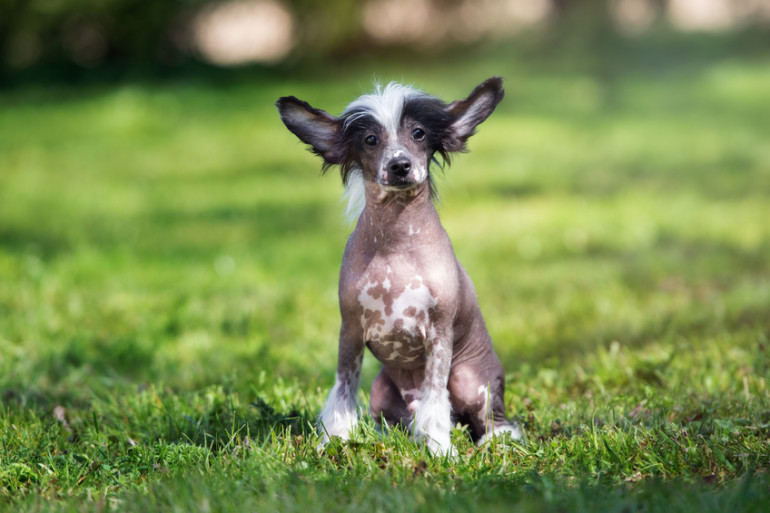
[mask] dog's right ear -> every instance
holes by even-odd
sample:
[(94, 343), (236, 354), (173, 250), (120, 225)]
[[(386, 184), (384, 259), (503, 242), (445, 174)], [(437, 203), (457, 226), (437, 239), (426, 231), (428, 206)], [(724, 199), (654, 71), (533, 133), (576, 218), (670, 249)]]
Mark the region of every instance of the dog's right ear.
[(504, 96), (504, 91), (502, 85), (502, 77), (491, 77), (476, 87), (466, 99), (453, 102), (446, 108), (447, 112), (455, 118), (444, 138), (443, 145), (445, 150), (453, 152), (458, 151), (465, 151), (467, 139), (475, 133), (476, 127), (486, 119), (495, 109)]
[(344, 156), (338, 144), (339, 136), (342, 129), (342, 121), (324, 111), (313, 107), (307, 103), (292, 96), (280, 98), (276, 103), (282, 120), (288, 129), (302, 141), (310, 145), (313, 152), (322, 157), (327, 165), (341, 164)]

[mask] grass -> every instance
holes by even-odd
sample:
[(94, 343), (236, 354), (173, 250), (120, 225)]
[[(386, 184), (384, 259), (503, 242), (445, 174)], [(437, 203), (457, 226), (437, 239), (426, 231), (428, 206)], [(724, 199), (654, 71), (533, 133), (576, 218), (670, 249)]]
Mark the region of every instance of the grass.
[[(279, 95), (294, 94), (334, 113), (369, 86), (374, 64), (306, 76), (274, 73), (233, 81), (208, 80), (20, 89), (0, 96), (0, 509), (19, 511), (269, 511), (469, 511), (766, 511), (770, 501), (770, 222), (770, 150), (765, 137), (770, 131), (770, 60), (729, 56), (672, 66), (677, 54), (645, 54), (610, 60), (601, 68), (530, 62), (498, 53), (442, 65), (378, 63), (380, 78), (411, 81), (448, 99), (462, 97), (487, 75), (504, 75), (508, 97), (440, 181), (441, 216), (462, 262), (473, 277), (496, 347), (507, 372), (507, 412), (524, 423), (527, 443), (474, 448), (461, 429), (453, 434), (461, 456), (455, 461), (433, 458), (398, 431), (381, 438), (366, 418), (354, 441), (317, 451), (313, 423), (334, 376), (337, 326), (336, 275), (346, 236), (337, 177), (318, 178), (319, 163), (281, 126), (272, 103)], [(378, 366), (368, 355), (361, 403)]]

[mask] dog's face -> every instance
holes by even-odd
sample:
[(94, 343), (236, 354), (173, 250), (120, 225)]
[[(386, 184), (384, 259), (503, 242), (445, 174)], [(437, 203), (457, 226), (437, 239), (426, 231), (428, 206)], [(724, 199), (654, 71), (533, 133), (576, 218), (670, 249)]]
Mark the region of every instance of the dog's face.
[(412, 188), (425, 182), (429, 175), (429, 164), (435, 153), (443, 151), (442, 136), (451, 124), (452, 117), (440, 101), (399, 85), (391, 84), (378, 95), (363, 96), (350, 105), (342, 117), (343, 146), (346, 150), (346, 159), (361, 171), (365, 180), (372, 182), (387, 190), (404, 190)]
[(464, 150), (467, 139), (474, 133), (476, 126), (490, 115), (503, 96), (502, 82), (501, 78), (493, 77), (480, 85), (465, 99), (446, 104), (440, 100), (408, 87), (392, 83), (373, 94), (363, 96), (351, 103), (339, 118), (333, 116), (293, 97), (280, 98), (277, 104), (282, 119), (288, 128), (303, 141), (311, 145), (313, 151), (323, 157), (326, 166), (340, 164), (345, 182), (351, 172), (360, 172), (365, 181), (374, 183), (386, 191), (400, 191), (412, 189), (428, 181), (430, 164), (437, 152), (447, 161), (450, 153)]

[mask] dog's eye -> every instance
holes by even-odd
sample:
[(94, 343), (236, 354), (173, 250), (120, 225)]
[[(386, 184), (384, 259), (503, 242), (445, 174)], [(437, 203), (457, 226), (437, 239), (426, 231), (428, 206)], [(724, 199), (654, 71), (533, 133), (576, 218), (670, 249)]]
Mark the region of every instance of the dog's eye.
[(426, 134), (424, 130), (420, 128), (417, 128), (413, 130), (412, 134), (412, 138), (416, 141), (422, 141), (425, 137)]
[(378, 142), (377, 138), (373, 135), (368, 135), (370, 136), (366, 137), (364, 141), (366, 145), (371, 146), (375, 146)]

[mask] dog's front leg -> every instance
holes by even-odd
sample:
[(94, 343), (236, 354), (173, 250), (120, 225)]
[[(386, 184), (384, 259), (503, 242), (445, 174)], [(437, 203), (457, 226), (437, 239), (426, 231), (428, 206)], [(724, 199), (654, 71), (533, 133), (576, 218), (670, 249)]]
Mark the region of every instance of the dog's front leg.
[(345, 440), (349, 439), (351, 433), (358, 423), (358, 417), (356, 396), (360, 380), (364, 346), (360, 334), (351, 333), (343, 327), (341, 331), (339, 346), (338, 365), (335, 383), (319, 416), (319, 429), (323, 445), (327, 443), (331, 437), (336, 436)]
[(451, 365), (452, 351), (452, 337), (445, 335), (429, 338), (426, 342), (427, 359), (424, 378), (421, 389), (421, 401), (415, 412), (412, 428), (414, 435), (417, 439), (425, 442), (433, 454), (453, 454), (450, 437), (451, 425), (451, 407), (447, 385)]

